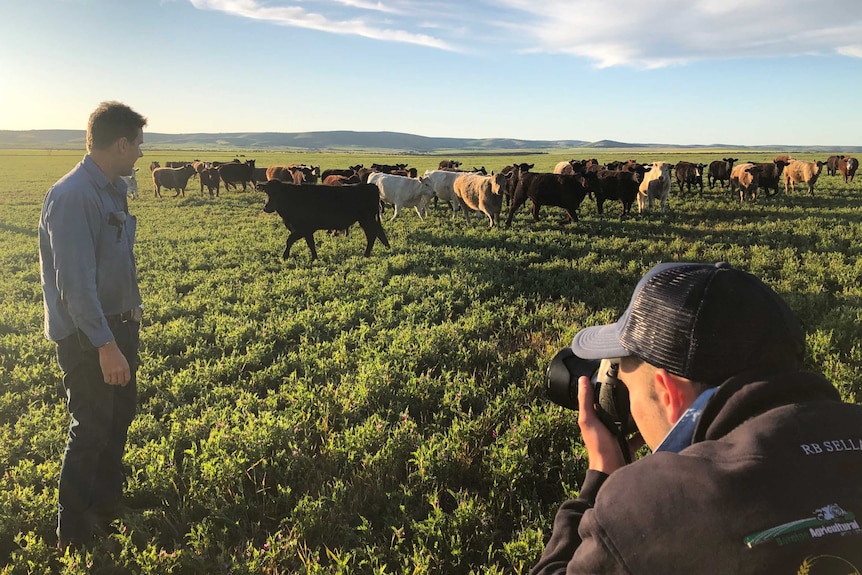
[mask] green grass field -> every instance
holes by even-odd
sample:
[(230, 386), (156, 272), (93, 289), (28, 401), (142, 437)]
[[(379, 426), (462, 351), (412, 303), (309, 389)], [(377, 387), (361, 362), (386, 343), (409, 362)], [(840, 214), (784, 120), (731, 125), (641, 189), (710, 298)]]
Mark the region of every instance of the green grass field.
[[(619, 205), (607, 203), (600, 218), (591, 199), (584, 202), (579, 223), (564, 223), (561, 209), (545, 207), (538, 223), (522, 208), (510, 228), (488, 229), (484, 218), (467, 223), (440, 205), (423, 223), (412, 209), (384, 224), (392, 249), (377, 244), (371, 257), (363, 259), (364, 236), (355, 226), (347, 238), (317, 234), (319, 260), (312, 262), (304, 242), (295, 244), (290, 261), (280, 259), (287, 233), (278, 216), (262, 213), (262, 193), (222, 191), (220, 199), (202, 196), (195, 180), (184, 198), (154, 198), (146, 170), (150, 160), (227, 160), (235, 155), (153, 150), (139, 161), (141, 197), (130, 204), (138, 219), (137, 259), (146, 313), (142, 331), (139, 413), (130, 430), (126, 461), (130, 473), (125, 500), (133, 509), (91, 553), (60, 556), (54, 551), (58, 472), (68, 424), (53, 344), (43, 339), (36, 228), (43, 194), (84, 155), (76, 152), (0, 150), (0, 573), (284, 574), (289, 573), (414, 574), (526, 573), (539, 557), (558, 503), (577, 493), (587, 465), (574, 415), (544, 398), (544, 375), (549, 360), (583, 326), (614, 321), (627, 305), (633, 286), (645, 271), (659, 261), (728, 261), (762, 277), (790, 302), (806, 326), (808, 366), (829, 376), (847, 401), (862, 402), (862, 179), (846, 185), (840, 177), (821, 176), (813, 198), (799, 192), (742, 204), (717, 189), (682, 197), (674, 185), (669, 212), (619, 220)], [(514, 161), (535, 163), (534, 171), (550, 171), (558, 161), (577, 158), (705, 161), (726, 157), (730, 152), (573, 150), (571, 154), (448, 156), (495, 171)], [(263, 166), (301, 162), (329, 167), (403, 161), (420, 170), (435, 168), (442, 157), (241, 152)], [(738, 152), (733, 157), (763, 162), (776, 154)]]

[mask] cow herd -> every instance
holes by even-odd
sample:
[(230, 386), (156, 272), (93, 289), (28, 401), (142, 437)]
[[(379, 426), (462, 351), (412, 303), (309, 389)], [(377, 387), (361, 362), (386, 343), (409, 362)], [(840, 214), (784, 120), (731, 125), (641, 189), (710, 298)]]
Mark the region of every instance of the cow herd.
[[(498, 226), (504, 203), (509, 207), (505, 226), (510, 227), (516, 212), (530, 200), (533, 219), (539, 221), (541, 205), (562, 207), (569, 221), (577, 221), (580, 207), (587, 195), (595, 199), (598, 214), (603, 214), (606, 200), (620, 202), (622, 219), (629, 215), (636, 201), (640, 213), (650, 212), (656, 203), (664, 214), (674, 178), (680, 193), (691, 194), (693, 185), (702, 195), (704, 172), (710, 190), (717, 184), (741, 201), (755, 200), (760, 189), (768, 196), (777, 195), (782, 178), (786, 194), (803, 183), (811, 196), (824, 165), (829, 175), (841, 174), (846, 182), (852, 182), (859, 165), (856, 157), (832, 156), (825, 161), (806, 162), (783, 155), (770, 162), (739, 162), (738, 158), (729, 157), (706, 164), (683, 161), (673, 164), (661, 161), (642, 163), (632, 160), (601, 164), (595, 159), (558, 162), (552, 173), (532, 172), (533, 164), (513, 164), (489, 175), (484, 167), (462, 171), (460, 161), (442, 160), (437, 170), (428, 170), (421, 176), (406, 164), (359, 166), (321, 171), (319, 166), (298, 165), (257, 167), (254, 160), (223, 162), (166, 162), (164, 168), (154, 161), (150, 166), (155, 197), (161, 197), (161, 188), (176, 190), (174, 196), (183, 196), (191, 178), (199, 178), (201, 194), (218, 197), (221, 184), (226, 190), (251, 187), (266, 194), (265, 212), (279, 214), (290, 233), (282, 257), (288, 258), (292, 244), (304, 238), (314, 259), (317, 255), (313, 235), (316, 230), (344, 230), (357, 222), (367, 237), (364, 255), (369, 256), (376, 240), (389, 247), (381, 222), (386, 205), (394, 207), (393, 220), (405, 209), (414, 208), (421, 220), (427, 217), (430, 204), (442, 201), (451, 206), (453, 216), (460, 210), (468, 220), (476, 211), (487, 217), (489, 228)], [(138, 197), (135, 174), (127, 178), (129, 194)]]

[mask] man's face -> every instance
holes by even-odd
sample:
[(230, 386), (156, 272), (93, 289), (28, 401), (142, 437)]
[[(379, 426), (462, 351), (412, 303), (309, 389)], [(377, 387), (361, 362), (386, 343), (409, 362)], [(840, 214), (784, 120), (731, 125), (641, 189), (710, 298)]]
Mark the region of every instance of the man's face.
[(646, 444), (653, 450), (659, 446), (671, 428), (666, 419), (660, 403), (655, 380), (656, 368), (645, 362), (639, 362), (630, 358), (623, 358), (620, 363), (618, 377), (626, 386), (629, 394), (631, 414)]
[(143, 132), (140, 127), (136, 137), (132, 142), (125, 138), (121, 138), (118, 143), (119, 147), (120, 159), (118, 163), (121, 171), (119, 175), (125, 176), (129, 176), (133, 174), (134, 166), (136, 162), (143, 154), (141, 150), (141, 146), (143, 142)]

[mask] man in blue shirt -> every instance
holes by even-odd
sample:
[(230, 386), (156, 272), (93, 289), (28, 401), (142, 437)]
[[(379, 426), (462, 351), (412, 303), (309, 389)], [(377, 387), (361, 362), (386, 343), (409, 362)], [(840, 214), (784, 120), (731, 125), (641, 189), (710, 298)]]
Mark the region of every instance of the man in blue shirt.
[(143, 128), (148, 120), (120, 102), (104, 102), (90, 115), (87, 131), (87, 153), (82, 161), (49, 190), (44, 200), (39, 225), (40, 258), (46, 337), (55, 342), (71, 419), (59, 482), (58, 546), (85, 545), (92, 536), (94, 524), (120, 502), (124, 478), (122, 463), (128, 428), (136, 411), (136, 376), (139, 326), (142, 308), (133, 250), (137, 219), (129, 213), (124, 177), (133, 174), (135, 162), (142, 156)]

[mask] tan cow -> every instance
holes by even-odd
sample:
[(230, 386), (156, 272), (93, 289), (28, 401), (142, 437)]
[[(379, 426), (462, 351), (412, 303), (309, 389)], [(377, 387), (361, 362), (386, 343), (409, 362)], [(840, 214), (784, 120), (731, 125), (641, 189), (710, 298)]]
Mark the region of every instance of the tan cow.
[(666, 212), (666, 205), (670, 190), (671, 184), (671, 172), (674, 166), (667, 162), (658, 161), (652, 164), (644, 174), (644, 178), (639, 186), (638, 201), (639, 213), (651, 212), (654, 200), (659, 199), (662, 213)]
[(455, 196), (468, 222), (470, 213), (474, 210), (478, 210), (484, 213), (489, 219), (489, 229), (499, 222), (499, 216), (501, 212), (504, 194), (508, 183), (507, 176), (501, 173), (484, 176), (468, 173), (464, 173), (456, 178), (453, 185)]
[(808, 185), (808, 193), (813, 196), (814, 190), (814, 186), (825, 164), (823, 161), (809, 162), (798, 160), (793, 160), (784, 170), (785, 192), (789, 194), (791, 189), (795, 190), (795, 184), (802, 181)]
[(744, 163), (735, 166), (732, 170), (729, 183), (731, 194), (737, 189), (739, 190), (739, 198), (741, 203), (745, 200), (746, 194), (751, 200), (755, 200), (759, 184), (759, 177), (762, 172), (760, 167), (752, 163)]

